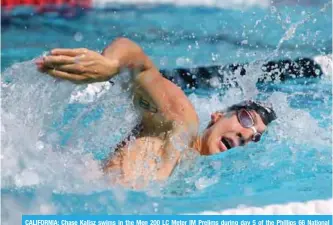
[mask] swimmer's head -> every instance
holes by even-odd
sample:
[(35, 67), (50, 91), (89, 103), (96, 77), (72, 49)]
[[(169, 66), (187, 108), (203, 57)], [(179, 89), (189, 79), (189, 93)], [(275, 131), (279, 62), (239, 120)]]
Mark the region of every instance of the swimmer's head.
[(225, 151), (234, 147), (245, 145), (252, 141), (256, 142), (260, 141), (261, 136), (271, 122), (277, 118), (275, 113), (271, 106), (265, 105), (259, 102), (248, 100), (250, 101), (244, 101), (238, 104), (233, 105), (223, 111), (219, 111), (212, 113), (210, 122), (201, 139), (201, 155), (210, 155)]

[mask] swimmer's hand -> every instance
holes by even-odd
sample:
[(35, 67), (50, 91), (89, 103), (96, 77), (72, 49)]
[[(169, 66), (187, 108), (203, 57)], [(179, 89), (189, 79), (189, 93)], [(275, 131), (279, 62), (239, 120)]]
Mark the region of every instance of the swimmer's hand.
[(117, 60), (111, 60), (96, 52), (83, 48), (77, 49), (53, 49), (49, 55), (37, 60), (36, 64), (39, 71), (43, 72), (55, 77), (71, 81), (75, 83), (87, 83), (100, 82), (109, 80), (112, 76), (118, 73), (119, 69), (119, 64)]

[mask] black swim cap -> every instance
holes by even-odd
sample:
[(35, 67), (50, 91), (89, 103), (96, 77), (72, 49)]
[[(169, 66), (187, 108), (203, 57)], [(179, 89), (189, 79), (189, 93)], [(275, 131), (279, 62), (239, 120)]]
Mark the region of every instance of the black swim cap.
[(252, 110), (253, 110), (259, 114), (263, 122), (266, 126), (270, 123), (277, 118), (276, 114), (271, 106), (268, 106), (262, 103), (257, 101), (248, 100), (231, 106), (226, 110), (229, 111), (237, 111), (241, 109)]

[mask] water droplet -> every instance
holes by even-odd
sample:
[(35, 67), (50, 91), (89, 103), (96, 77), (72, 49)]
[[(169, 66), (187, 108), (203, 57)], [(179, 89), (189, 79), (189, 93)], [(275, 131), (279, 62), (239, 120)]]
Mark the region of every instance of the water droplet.
[(82, 41), (83, 37), (83, 36), (80, 32), (76, 32), (78, 33), (75, 33), (74, 38), (74, 40), (78, 42)]

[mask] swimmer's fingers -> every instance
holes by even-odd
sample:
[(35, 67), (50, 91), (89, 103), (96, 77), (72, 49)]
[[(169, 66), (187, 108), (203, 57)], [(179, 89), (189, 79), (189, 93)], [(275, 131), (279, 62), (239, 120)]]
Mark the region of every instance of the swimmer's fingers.
[(62, 55), (75, 57), (76, 56), (88, 53), (89, 50), (85, 48), (69, 49), (67, 49), (63, 48), (65, 49), (55, 49), (51, 50), (51, 55)]
[(54, 77), (63, 79), (71, 81), (75, 83), (88, 83), (90, 79), (90, 78), (83, 76), (75, 74), (73, 74), (57, 70), (53, 69), (50, 69), (46, 71), (48, 74)]
[(52, 67), (56, 66), (60, 64), (74, 64), (75, 62), (75, 58), (73, 57), (61, 55), (62, 56), (47, 56), (43, 58), (43, 65), (47, 67)]
[(56, 70), (66, 72), (77, 74), (82, 74), (86, 72), (87, 72), (87, 68), (79, 64), (67, 64), (65, 65), (59, 65), (54, 67)]

